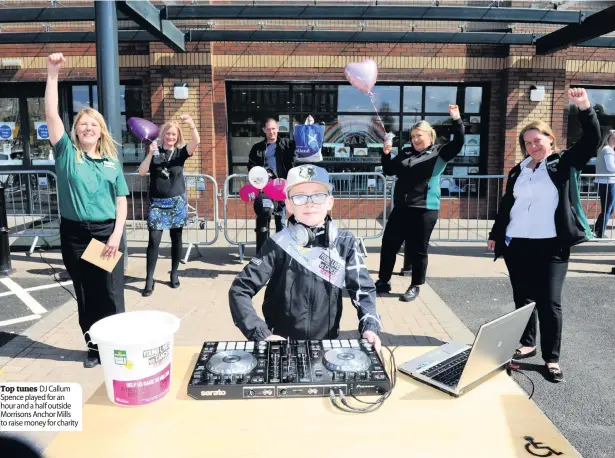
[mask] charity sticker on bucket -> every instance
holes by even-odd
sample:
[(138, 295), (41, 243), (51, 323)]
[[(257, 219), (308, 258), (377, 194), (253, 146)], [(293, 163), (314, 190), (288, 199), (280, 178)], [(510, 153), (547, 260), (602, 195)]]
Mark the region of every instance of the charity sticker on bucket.
[(179, 329), (180, 319), (169, 313), (156, 311), (136, 311), (109, 316), (95, 323), (88, 332), (92, 343), (97, 344), (105, 379), (105, 383), (109, 400), (117, 405), (132, 406), (148, 404), (164, 397), (170, 389), (172, 353), (174, 333)]

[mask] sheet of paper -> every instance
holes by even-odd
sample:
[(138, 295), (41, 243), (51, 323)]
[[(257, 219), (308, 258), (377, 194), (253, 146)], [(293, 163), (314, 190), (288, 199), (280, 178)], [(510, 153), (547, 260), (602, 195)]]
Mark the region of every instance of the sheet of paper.
[(111, 273), (122, 255), (122, 254), (119, 250), (113, 259), (104, 259), (102, 256), (105, 246), (105, 244), (93, 238), (82, 255), (82, 259), (89, 262)]

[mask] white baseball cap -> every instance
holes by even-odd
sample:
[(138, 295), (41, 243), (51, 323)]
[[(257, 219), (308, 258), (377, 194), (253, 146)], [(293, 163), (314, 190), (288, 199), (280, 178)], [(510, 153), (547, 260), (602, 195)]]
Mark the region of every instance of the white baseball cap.
[(323, 168), (312, 165), (301, 165), (291, 169), (288, 173), (286, 181), (285, 191), (287, 195), (294, 186), (304, 183), (319, 183), (325, 186), (330, 194), (332, 190), (332, 186), (329, 181), (329, 173)]

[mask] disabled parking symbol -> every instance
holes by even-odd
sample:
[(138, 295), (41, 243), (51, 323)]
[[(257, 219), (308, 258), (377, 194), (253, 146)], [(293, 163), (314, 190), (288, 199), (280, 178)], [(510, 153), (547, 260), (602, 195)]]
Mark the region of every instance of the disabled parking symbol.
[(557, 456), (563, 455), (563, 452), (559, 452), (546, 445), (541, 442), (536, 442), (533, 437), (529, 436), (525, 436), (524, 439), (528, 442), (524, 445), (527, 452), (534, 456), (540, 457), (544, 457)]

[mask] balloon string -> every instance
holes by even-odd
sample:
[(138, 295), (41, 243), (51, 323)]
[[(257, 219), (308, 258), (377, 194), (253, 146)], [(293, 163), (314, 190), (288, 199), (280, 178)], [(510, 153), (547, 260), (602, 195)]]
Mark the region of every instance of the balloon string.
[(369, 92), (369, 97), (371, 102), (373, 106), (378, 120), (383, 129), (383, 130), (386, 135), (386, 129), (384, 124), (380, 116), (377, 108), (375, 102), (374, 98), (374, 94), (371, 92)]

